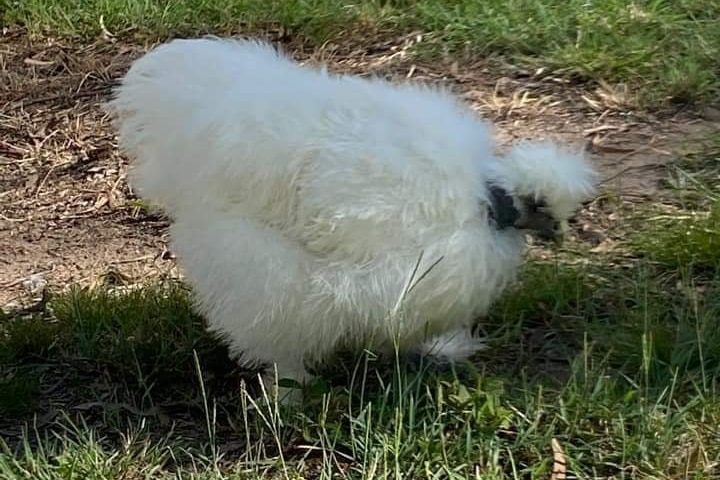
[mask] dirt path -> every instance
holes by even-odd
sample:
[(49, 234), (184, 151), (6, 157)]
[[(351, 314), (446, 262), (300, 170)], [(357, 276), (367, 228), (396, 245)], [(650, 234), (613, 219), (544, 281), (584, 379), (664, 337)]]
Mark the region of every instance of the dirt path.
[[(8, 34), (0, 38), (0, 306), (10, 307), (27, 300), (33, 289), (46, 284), (53, 289), (99, 282), (133, 283), (159, 276), (177, 276), (173, 257), (166, 249), (166, 224), (163, 218), (148, 216), (133, 203), (133, 195), (126, 183), (127, 161), (118, 153), (114, 135), (101, 107), (115, 80), (123, 74), (130, 62), (145, 50), (142, 46), (111, 43), (79, 46), (52, 40), (32, 43), (21, 34)], [(606, 180), (604, 186), (621, 194), (628, 201), (652, 201), (658, 194), (658, 180), (664, 176), (663, 168), (673, 157), (673, 152), (686, 141), (718, 126), (684, 113), (659, 118), (627, 110), (621, 88), (607, 86), (593, 92), (555, 78), (495, 65), (415, 64), (404, 54), (404, 43), (370, 45), (362, 50), (340, 53), (329, 47), (319, 52), (297, 52), (298, 58), (328, 61), (333, 69), (369, 74), (379, 74), (395, 79), (412, 78), (453, 84), (480, 113), (496, 122), (500, 139), (551, 137), (574, 143), (585, 142)]]

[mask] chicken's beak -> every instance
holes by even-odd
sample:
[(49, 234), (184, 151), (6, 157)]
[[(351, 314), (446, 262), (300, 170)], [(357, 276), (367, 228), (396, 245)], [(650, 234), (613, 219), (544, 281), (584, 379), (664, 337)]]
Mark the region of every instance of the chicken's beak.
[(559, 226), (555, 226), (555, 228), (551, 228), (539, 230), (535, 230), (535, 234), (540, 240), (551, 242), (557, 245), (562, 245), (564, 238), (564, 233)]
[(550, 216), (546, 214), (542, 214), (534, 213), (520, 218), (515, 222), (515, 227), (522, 230), (526, 230), (539, 239), (545, 241), (550, 241), (559, 245), (563, 243), (565, 233), (567, 230), (567, 221), (558, 222)]

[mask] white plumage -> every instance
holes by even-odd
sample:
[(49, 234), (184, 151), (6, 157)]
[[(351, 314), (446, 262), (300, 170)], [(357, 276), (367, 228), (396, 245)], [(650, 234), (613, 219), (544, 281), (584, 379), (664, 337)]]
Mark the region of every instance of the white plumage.
[[(566, 153), (550, 142), (518, 144), (506, 156), (497, 156), (491, 128), (447, 92), (418, 85), (394, 85), (382, 80), (330, 75), (327, 71), (300, 66), (262, 42), (198, 39), (170, 41), (140, 58), (124, 78), (110, 106), (116, 114), (121, 148), (136, 162), (130, 179), (141, 196), (163, 207), (173, 221), (170, 238), (211, 328), (225, 336), (233, 353), (244, 363), (276, 364), (279, 376), (307, 380), (306, 362), (324, 361), (341, 344), (363, 346), (371, 337), (379, 348), (389, 348), (395, 335), (401, 348), (420, 351), (436, 345), (440, 355), (453, 359), (471, 354), (475, 348), (468, 329), (513, 279), (522, 258), (525, 237), (519, 228), (494, 224), (490, 184), (507, 191), (521, 217), (529, 204), (559, 220), (566, 220), (591, 192), (595, 173), (581, 155)], [(402, 314), (391, 315), (420, 257), (419, 275), (438, 262), (404, 299)]]

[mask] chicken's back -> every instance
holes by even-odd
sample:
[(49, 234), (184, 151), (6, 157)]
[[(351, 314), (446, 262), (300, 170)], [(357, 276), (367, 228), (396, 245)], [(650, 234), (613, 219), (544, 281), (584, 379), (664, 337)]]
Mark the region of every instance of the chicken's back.
[(118, 114), (120, 146), (136, 160), (131, 179), (141, 196), (159, 204), (173, 216), (202, 214), (210, 210), (230, 211), (277, 229), (318, 255), (363, 258), (374, 251), (423, 247), (423, 234), (434, 238), (439, 230), (455, 229), (481, 215), (485, 177), (494, 147), (489, 127), (451, 96), (439, 90), (416, 85), (397, 85), (377, 79), (330, 75), (323, 70), (300, 66), (262, 42), (203, 39), (171, 41), (140, 58), (125, 76), (111, 105)]

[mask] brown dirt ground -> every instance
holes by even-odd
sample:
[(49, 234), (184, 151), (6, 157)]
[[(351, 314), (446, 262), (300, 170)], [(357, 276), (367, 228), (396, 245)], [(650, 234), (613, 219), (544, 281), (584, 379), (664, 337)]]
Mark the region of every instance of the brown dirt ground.
[[(104, 41), (89, 45), (78, 45), (54, 39), (31, 40), (20, 32), (8, 32), (0, 37), (0, 306), (18, 306), (32, 298), (33, 288), (46, 284), (52, 290), (101, 282), (137, 283), (147, 279), (178, 275), (173, 257), (166, 249), (166, 223), (163, 218), (148, 215), (133, 203), (134, 196), (125, 181), (129, 162), (118, 153), (115, 139), (102, 106), (115, 82), (148, 46)], [(329, 45), (314, 51), (289, 46), (299, 60), (328, 62), (332, 70), (379, 75), (395, 80), (410, 78), (453, 85), (479, 113), (495, 121), (500, 139), (552, 137), (576, 144), (583, 141), (603, 175), (605, 190), (616, 192), (624, 202), (654, 201), (662, 192), (658, 184), (679, 146), (717, 126), (688, 112), (676, 111), (652, 115), (631, 109), (623, 87), (607, 85), (589, 87), (536, 72), (528, 72), (507, 65), (472, 62), (415, 63), (406, 51), (413, 37), (393, 41), (377, 42), (355, 49)], [(612, 212), (594, 203), (584, 213), (597, 224), (585, 229), (587, 240), (596, 244), (603, 241), (602, 226), (613, 220)]]

